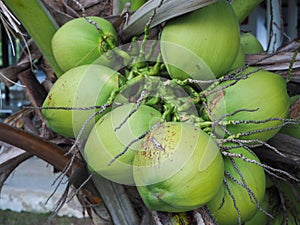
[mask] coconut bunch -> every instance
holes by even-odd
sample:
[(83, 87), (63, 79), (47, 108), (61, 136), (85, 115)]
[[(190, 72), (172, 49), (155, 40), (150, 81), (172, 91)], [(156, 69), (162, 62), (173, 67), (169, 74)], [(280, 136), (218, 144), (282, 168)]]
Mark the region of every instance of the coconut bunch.
[(246, 224), (254, 218), (258, 212), (270, 218), (274, 217), (262, 207), (266, 197), (266, 171), (273, 174), (279, 172), (285, 173), (264, 164), (251, 149), (262, 145), (277, 150), (266, 142), (276, 135), (286, 124), (295, 122), (289, 116), (290, 101), (287, 91), (287, 82), (280, 75), (258, 68), (245, 66), (245, 54), (261, 52), (262, 48), (256, 38), (248, 34), (240, 34), (239, 21), (231, 4), (224, 0), (220, 0), (194, 11), (174, 18), (165, 23), (155, 40), (149, 40), (150, 22), (145, 26), (145, 34), (140, 41), (135, 36), (130, 43), (121, 43), (114, 26), (103, 18), (93, 17), (78, 18), (66, 23), (57, 31), (52, 40), (53, 52), (57, 62), (64, 72), (53, 85), (42, 107), (42, 112), (49, 128), (61, 135), (74, 138), (91, 174), (102, 177), (121, 184), (135, 186), (143, 203), (149, 210), (173, 213), (184, 213), (204, 207), (208, 208), (212, 217), (218, 224), (225, 225)]

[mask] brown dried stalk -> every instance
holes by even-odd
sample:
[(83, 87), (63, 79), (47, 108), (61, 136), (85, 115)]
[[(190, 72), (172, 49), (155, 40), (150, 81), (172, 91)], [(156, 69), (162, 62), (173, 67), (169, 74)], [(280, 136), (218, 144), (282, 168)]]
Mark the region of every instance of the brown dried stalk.
[[(2, 123), (0, 123), (0, 140), (4, 142), (22, 149), (33, 154), (49, 163), (54, 166), (57, 170), (62, 171), (68, 163), (71, 157), (64, 155), (64, 151), (56, 145), (49, 142), (39, 137), (23, 131)], [(70, 170), (66, 175), (70, 176), (74, 170), (82, 168), (83, 164), (79, 160), (75, 160)]]

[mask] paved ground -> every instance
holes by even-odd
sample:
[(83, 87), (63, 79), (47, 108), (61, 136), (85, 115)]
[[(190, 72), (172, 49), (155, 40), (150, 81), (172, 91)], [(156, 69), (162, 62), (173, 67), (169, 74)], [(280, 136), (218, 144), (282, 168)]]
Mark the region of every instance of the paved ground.
[[(0, 210), (8, 209), (19, 212), (21, 211), (34, 212), (51, 212), (64, 190), (65, 184), (60, 185), (53, 197), (52, 197), (47, 201), (55, 189), (57, 185), (53, 183), (58, 174), (54, 175), (51, 166), (49, 166), (43, 161), (37, 158), (31, 158), (20, 165), (14, 173), (7, 180), (2, 190), (0, 197)], [(76, 198), (60, 210), (59, 215), (65, 215), (80, 218), (82, 217), (82, 213), (80, 205)]]

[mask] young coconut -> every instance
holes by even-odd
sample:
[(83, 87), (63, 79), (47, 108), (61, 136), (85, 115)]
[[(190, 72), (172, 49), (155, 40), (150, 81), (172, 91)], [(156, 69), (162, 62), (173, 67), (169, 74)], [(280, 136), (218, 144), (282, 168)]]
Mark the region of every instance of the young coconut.
[(251, 33), (249, 32), (245, 32), (247, 33), (241, 33), (241, 43), (243, 50), (245, 54), (258, 54), (264, 52), (264, 50), (261, 44), (257, 38)]
[[(185, 79), (190, 78), (202, 80), (206, 78), (206, 74), (202, 72), (203, 67), (209, 67), (216, 78), (220, 77), (230, 70), (237, 56), (240, 46), (240, 33), (238, 21), (230, 3), (224, 0), (218, 0), (218, 1), (202, 8), (175, 18), (167, 22), (162, 31), (161, 38), (161, 51), (163, 60), (171, 77), (178, 79)], [(186, 71), (192, 67), (198, 69), (199, 73), (190, 74)], [(188, 50), (194, 53), (199, 59), (195, 62), (193, 54), (186, 54)], [(187, 49), (183, 56), (183, 49)]]
[[(229, 158), (230, 156), (224, 158), (225, 170), (226, 171), (224, 184), (214, 199), (207, 204), (214, 218), (219, 225), (231, 225), (242, 224), (254, 216), (258, 210), (257, 204), (261, 205), (264, 199), (266, 182), (264, 170), (260, 165), (245, 161), (241, 158), (237, 157)], [(238, 154), (247, 159), (260, 163), (260, 158), (241, 147), (239, 148), (230, 149), (230, 153)]]
[(216, 142), (210, 136), (200, 129), (191, 124), (179, 122), (166, 122), (153, 129), (144, 139), (134, 158), (133, 174), (137, 189), (146, 206), (151, 210), (155, 210), (169, 212), (182, 212), (191, 210), (203, 206), (213, 198), (220, 189), (224, 175), (224, 166), (222, 157)]
[(89, 23), (85, 18), (78, 18), (70, 20), (57, 30), (52, 39), (52, 46), (53, 54), (58, 64), (64, 72), (77, 66), (95, 63), (103, 65), (111, 67), (115, 62), (117, 58), (113, 55), (103, 54), (113, 47), (109, 45), (117, 46), (118, 42), (118, 36), (113, 26), (110, 22), (103, 18), (93, 16), (88, 18), (99, 26), (100, 30), (93, 24)]
[(95, 125), (88, 138), (84, 148), (84, 156), (89, 169), (94, 173), (98, 174), (112, 181), (123, 184), (130, 185), (134, 184), (132, 168), (133, 159), (136, 152), (141, 141), (141, 136), (149, 130), (154, 125), (161, 120), (161, 116), (160, 112), (153, 108), (145, 105), (140, 105), (136, 111), (135, 110), (136, 104), (128, 103), (113, 109), (100, 119)]
[[(205, 112), (212, 121), (218, 121), (218, 124), (227, 124), (226, 129), (237, 138), (252, 140), (256, 140), (267, 141), (277, 133), (283, 125), (283, 120), (287, 118), (289, 106), (289, 97), (287, 93), (286, 81), (281, 76), (271, 72), (251, 67), (238, 74), (237, 79), (241, 78), (240, 80), (226, 81), (219, 84), (215, 87), (207, 97), (208, 110)], [(228, 136), (218, 125), (214, 131), (217, 135), (224, 136), (222, 135)]]
[[(110, 96), (112, 91), (119, 87), (119, 73), (107, 67), (99, 65), (85, 65), (76, 67), (64, 73), (53, 85), (44, 101), (43, 106), (42, 113), (46, 121), (47, 126), (59, 134), (69, 137), (76, 137), (80, 131), (85, 122), (92, 114), (102, 109), (96, 109), (84, 110), (85, 107), (101, 106), (105, 104), (107, 100)], [(86, 127), (84, 131), (86, 136), (94, 123), (99, 119), (99, 116), (95, 116)]]

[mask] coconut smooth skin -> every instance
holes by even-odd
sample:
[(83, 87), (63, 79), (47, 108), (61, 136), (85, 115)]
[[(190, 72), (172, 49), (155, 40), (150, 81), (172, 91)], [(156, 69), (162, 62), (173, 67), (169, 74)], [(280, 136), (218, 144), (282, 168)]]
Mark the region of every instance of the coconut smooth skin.
[(139, 150), (137, 152), (134, 159), (133, 175), (139, 193), (147, 207), (151, 210), (155, 210), (169, 212), (182, 212), (192, 210), (201, 207), (211, 200), (218, 192), (222, 184), (224, 173), (224, 165), (222, 156), (216, 143), (210, 136), (200, 129), (191, 124), (178, 122), (166, 122), (151, 131), (144, 139)]
[[(224, 158), (225, 170), (234, 178), (232, 179), (226, 175), (225, 176), (227, 187), (223, 184), (219, 192), (213, 200), (208, 203), (208, 206), (216, 222), (221, 225), (234, 225), (239, 224), (239, 215), (237, 210), (234, 205), (234, 201), (239, 211), (242, 224), (254, 216), (258, 210), (254, 198), (254, 196), (259, 205), (263, 202), (266, 182), (264, 170), (262, 167), (253, 163), (247, 162), (237, 157), (233, 159), (233, 163), (228, 157)], [(238, 148), (230, 150), (231, 153), (241, 154), (248, 159), (260, 162), (259, 158), (244, 148)], [(247, 189), (234, 181), (233, 179), (235, 179), (243, 185), (246, 185)], [(232, 198), (231, 193), (233, 196), (234, 200)], [(239, 175), (242, 174), (242, 177)]]
[[(269, 219), (270, 219), (265, 213), (260, 210), (258, 210), (255, 215), (245, 222), (245, 225), (249, 225), (268, 224)], [(270, 208), (271, 202), (272, 200), (272, 203), (276, 200), (271, 198), (272, 197), (274, 197), (269, 194), (268, 188), (265, 193), (265, 195), (263, 200), (260, 206), (261, 206), (262, 209), (269, 213), (270, 212)]]
[[(132, 165), (135, 154), (141, 141), (139, 138), (142, 134), (148, 131), (154, 125), (160, 121), (161, 117), (160, 112), (150, 106), (142, 105), (128, 118), (125, 118), (132, 113), (136, 105), (132, 103), (128, 103), (117, 107), (110, 111), (97, 122), (91, 132), (84, 148), (84, 157), (91, 172), (98, 174), (114, 182), (129, 185), (134, 185), (133, 174), (133, 167)], [(120, 157), (116, 157), (123, 152), (127, 147), (128, 149)]]
[[(104, 105), (111, 94), (111, 92), (119, 87), (119, 73), (107, 67), (99, 65), (83, 65), (69, 70), (62, 75), (53, 85), (43, 103), (42, 113), (46, 121), (47, 126), (54, 131), (61, 135), (69, 137), (76, 137), (85, 122), (97, 109), (89, 110), (67, 110), (63, 108), (81, 108)], [(85, 128), (84, 133), (87, 136), (93, 124), (101, 117), (98, 115), (92, 119), (87, 127)], [(58, 107), (55, 109), (47, 109), (47, 107)]]
[(66, 71), (70, 69), (81, 65), (92, 64), (94, 63), (109, 66), (115, 63), (116, 58), (112, 55), (104, 55), (105, 52), (109, 50), (110, 46), (108, 44), (104, 39), (104, 35), (113, 45), (117, 46), (118, 42), (117, 34), (112, 24), (108, 21), (103, 18), (93, 16), (88, 18), (97, 24), (101, 29), (101, 33), (96, 27), (96, 26), (90, 23), (84, 18), (77, 18), (69, 21), (62, 26), (57, 31), (54, 35), (51, 42), (53, 54), (58, 64), (63, 71)]
[[(211, 112), (206, 114), (213, 114), (216, 119), (220, 119), (224, 123), (228, 122), (226, 128), (231, 134), (236, 136), (236, 138), (266, 141), (275, 135), (280, 129), (283, 122), (279, 119), (286, 119), (288, 114), (289, 106), (289, 97), (287, 91), (286, 82), (280, 75), (267, 71), (258, 69), (254, 67), (251, 67), (238, 74), (237, 78), (247, 74), (246, 78), (236, 81), (226, 81), (221, 83), (214, 88), (219, 91), (217, 91), (207, 96), (207, 101), (208, 107)], [(216, 134), (221, 136), (226, 135), (220, 127), (214, 131)], [(233, 122), (237, 120), (237, 124)], [(270, 119), (275, 117), (275, 120)], [(227, 121), (232, 121), (231, 123)]]
[[(162, 31), (161, 38), (161, 50), (163, 60), (171, 77), (178, 79), (185, 79), (191, 77), (194, 79), (203, 79), (206, 74), (201, 72), (202, 68), (208, 66), (211, 70), (215, 77), (220, 77), (230, 70), (238, 54), (240, 46), (240, 34), (239, 25), (235, 14), (231, 6), (227, 1), (221, 0), (200, 9), (168, 21)], [(199, 68), (199, 73), (191, 74), (187, 73), (187, 70), (191, 67)], [(190, 54), (182, 55), (182, 49), (188, 50), (196, 55)], [(194, 57), (199, 57), (199, 60), (195, 63), (190, 63), (195, 61)]]
[(246, 32), (241, 34), (241, 43), (243, 50), (245, 54), (258, 54), (263, 52), (264, 51), (262, 46), (258, 39), (252, 34), (250, 32)]
[(230, 71), (233, 71), (243, 67), (244, 65), (245, 67), (245, 54), (241, 43), (240, 46), (238, 54), (236, 57), (234, 62), (231, 67)]

